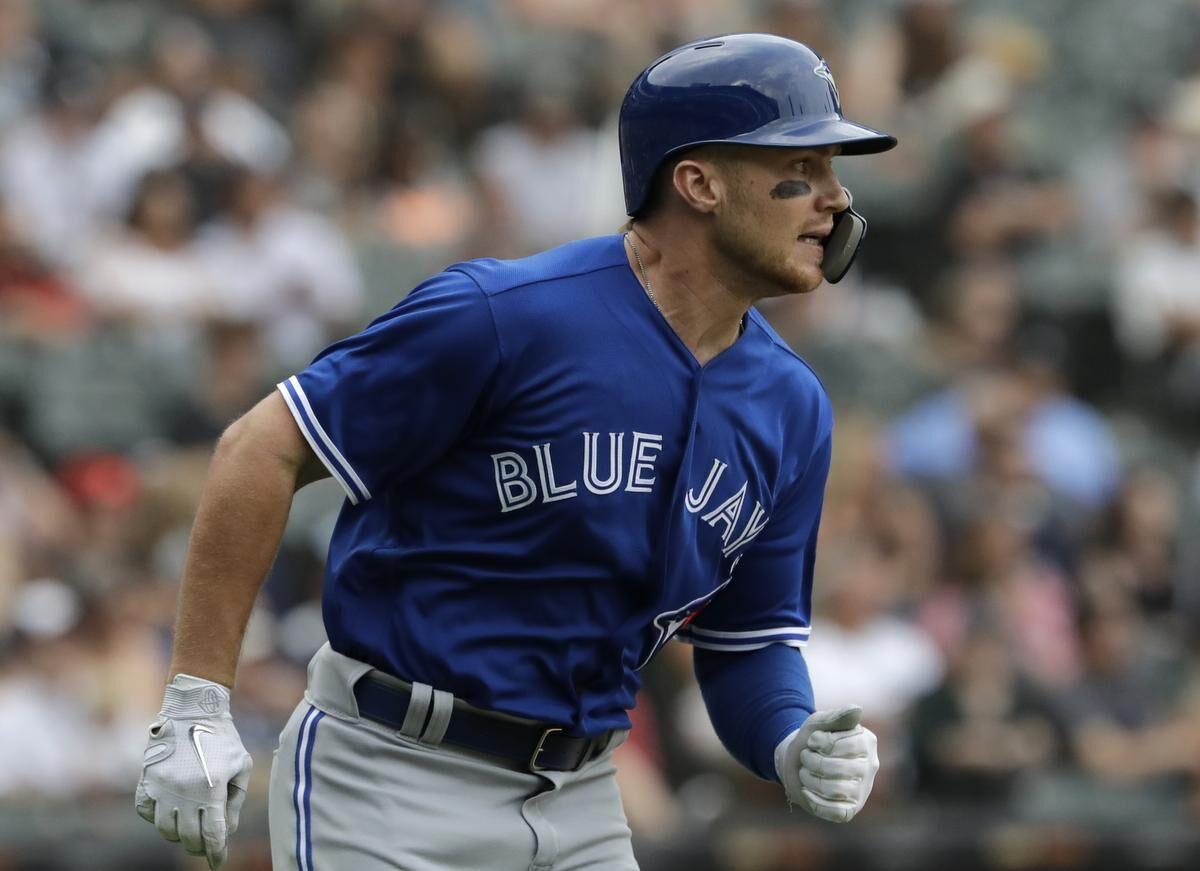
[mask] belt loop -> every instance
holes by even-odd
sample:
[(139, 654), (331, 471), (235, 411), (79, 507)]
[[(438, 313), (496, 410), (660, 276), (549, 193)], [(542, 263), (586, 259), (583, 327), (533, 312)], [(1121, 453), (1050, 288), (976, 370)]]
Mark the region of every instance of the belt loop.
[(423, 745), (436, 746), (442, 742), (448, 727), (451, 718), (454, 698), (452, 694), (446, 691), (433, 689), (432, 710), (428, 723), (420, 740)]
[(411, 698), (400, 732), (403, 736), (416, 740), (420, 739), (428, 712), (433, 691), (430, 685), (418, 683), (413, 683), (411, 689)]

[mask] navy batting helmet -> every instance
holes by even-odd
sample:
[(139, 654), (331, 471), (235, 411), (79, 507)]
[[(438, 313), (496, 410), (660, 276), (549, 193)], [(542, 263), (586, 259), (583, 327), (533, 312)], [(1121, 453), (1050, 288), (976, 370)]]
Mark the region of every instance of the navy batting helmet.
[(657, 59), (634, 80), (623, 100), (619, 122), (621, 159), (627, 214), (636, 216), (645, 204), (655, 172), (667, 157), (689, 147), (711, 143), (733, 143), (786, 147), (842, 146), (842, 154), (864, 154), (885, 151), (897, 145), (893, 136), (846, 120), (842, 114), (837, 89), (826, 62), (806, 46), (782, 37), (765, 34), (734, 34), (686, 44)]
[[(885, 151), (897, 145), (893, 136), (844, 119), (836, 85), (826, 62), (803, 44), (775, 35), (750, 33), (721, 36), (686, 44), (653, 61), (632, 83), (622, 103), (619, 121), (620, 152), (627, 214), (635, 217), (644, 209), (657, 170), (667, 157), (691, 147), (715, 142), (781, 147), (812, 147), (840, 145), (842, 154), (865, 154)], [(866, 230), (866, 223), (850, 208), (836, 224), (837, 247), (827, 244), (825, 276), (834, 282), (845, 273)]]

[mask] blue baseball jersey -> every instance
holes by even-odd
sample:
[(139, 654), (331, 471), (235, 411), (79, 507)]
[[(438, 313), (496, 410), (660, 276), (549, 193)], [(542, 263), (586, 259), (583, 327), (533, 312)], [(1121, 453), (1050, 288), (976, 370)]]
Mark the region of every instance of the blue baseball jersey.
[(621, 235), (582, 240), (517, 261), (479, 260), (457, 264), (428, 280), (363, 332), (334, 344), (278, 388), (308, 442), (347, 495), (330, 544), (323, 600), (324, 620), (333, 649), (400, 677), (450, 691), (477, 706), (564, 725), (581, 735), (628, 727), (642, 666), (673, 636), (706, 648), (739, 652), (778, 643), (802, 647), (808, 638), (814, 550), (830, 456), (832, 409), (818, 379), (753, 309), (735, 344), (702, 367), (651, 302), (628, 265)]

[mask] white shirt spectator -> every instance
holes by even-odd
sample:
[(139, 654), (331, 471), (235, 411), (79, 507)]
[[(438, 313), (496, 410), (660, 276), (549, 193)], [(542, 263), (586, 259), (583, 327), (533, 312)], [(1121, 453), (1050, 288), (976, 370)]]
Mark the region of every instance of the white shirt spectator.
[[(125, 209), (140, 178), (148, 171), (177, 165), (188, 156), (186, 120), (183, 105), (176, 96), (161, 88), (144, 86), (125, 94), (112, 105), (95, 131), (93, 147), (96, 162), (106, 168), (98, 188), (98, 195), (107, 210), (114, 213)], [(241, 95), (225, 90), (217, 90), (207, 96), (199, 112), (199, 129), (209, 146), (227, 160), (263, 172), (276, 172), (285, 164), (290, 152), (290, 142), (284, 128), (259, 106)]]
[(16, 222), (18, 232), (46, 262), (60, 265), (75, 262), (82, 253), (99, 211), (98, 189), (101, 170), (90, 134), (82, 129), (69, 134), (56, 129), (49, 119), (38, 116), (17, 127), (0, 140), (0, 197)]
[(192, 245), (174, 250), (162, 250), (128, 232), (98, 240), (83, 261), (75, 279), (77, 285), (99, 312), (161, 327), (185, 327), (196, 324), (212, 309), (215, 284), (204, 271), (203, 262)]
[(502, 124), (483, 133), (475, 157), (476, 166), (485, 180), (501, 198), (503, 208), (511, 218), (518, 241), (530, 248), (545, 248), (591, 234), (595, 228), (592, 205), (601, 180), (606, 180), (602, 160), (609, 152), (602, 137), (583, 127), (570, 127), (550, 137), (537, 137), (528, 126), (521, 124)]
[(270, 349), (281, 362), (291, 366), (302, 366), (329, 341), (329, 326), (352, 324), (360, 317), (364, 295), (362, 279), (350, 249), (338, 229), (321, 215), (288, 205), (271, 206), (249, 227), (228, 220), (219, 220), (201, 231), (198, 250), (208, 272), (217, 281), (214, 303), (224, 318), (261, 324)]
[(809, 670), (817, 706), (822, 709), (836, 708), (846, 704), (866, 705), (870, 718), (885, 720), (901, 715), (915, 700), (933, 690), (942, 678), (944, 667), (941, 656), (931, 639), (917, 627), (889, 615), (879, 615), (852, 631), (830, 621), (820, 621), (804, 654)]
[(6, 680), (0, 687), (0, 797), (24, 799), (31, 795), (65, 798), (79, 793), (86, 776), (81, 767), (86, 753), (101, 749), (87, 735), (86, 712), (50, 690), (38, 680)]
[(1115, 285), (1114, 311), (1120, 342), (1129, 353), (1142, 358), (1152, 358), (1164, 350), (1168, 337), (1168, 324), (1174, 318), (1185, 318), (1200, 322), (1200, 243), (1187, 244), (1174, 235), (1162, 232), (1140, 234), (1132, 240), (1120, 260)]

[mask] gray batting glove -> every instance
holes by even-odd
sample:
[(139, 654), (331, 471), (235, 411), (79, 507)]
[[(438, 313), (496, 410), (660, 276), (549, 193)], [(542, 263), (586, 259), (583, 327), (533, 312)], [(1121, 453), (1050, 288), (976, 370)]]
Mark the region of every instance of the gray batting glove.
[(816, 711), (797, 729), (780, 742), (774, 753), (775, 766), (790, 803), (803, 807), (815, 816), (832, 822), (843, 823), (852, 819), (865, 804), (880, 765), (877, 752), (877, 739), (874, 733), (860, 725), (862, 707), (849, 705), (832, 711)]
[(227, 858), (227, 836), (235, 833), (253, 762), (243, 746), (229, 712), (229, 690), (220, 684), (181, 673), (167, 687), (159, 717), (151, 724), (141, 777), (136, 791), (135, 804), (138, 815), (153, 824), (167, 841), (180, 842), (188, 854), (205, 856), (211, 869), (218, 869)]

